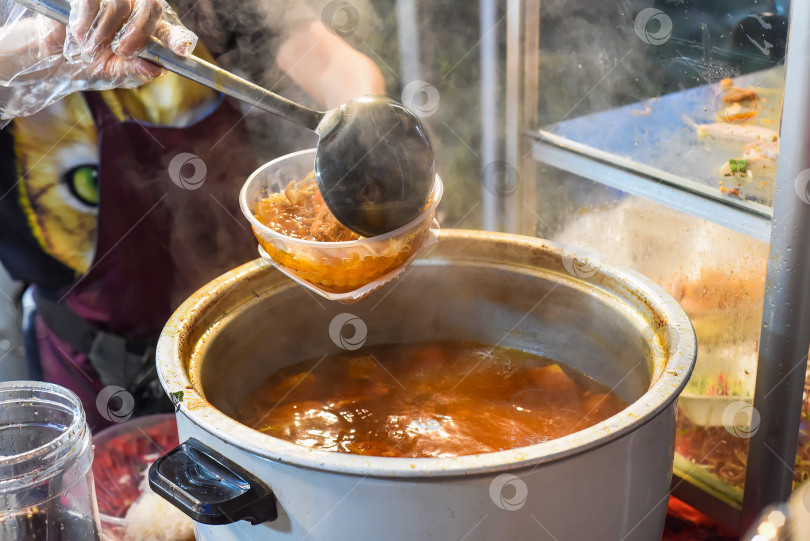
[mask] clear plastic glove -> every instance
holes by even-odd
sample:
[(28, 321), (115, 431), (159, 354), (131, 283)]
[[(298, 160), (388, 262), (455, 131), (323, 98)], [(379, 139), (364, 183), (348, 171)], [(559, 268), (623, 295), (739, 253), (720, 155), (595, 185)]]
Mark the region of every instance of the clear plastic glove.
[(174, 52), (183, 56), (191, 54), (198, 38), (181, 23), (177, 15), (164, 0), (71, 0), (71, 14), (67, 27), (30, 11), (11, 0), (0, 0), (0, 123), (1, 127), (14, 117), (30, 115), (69, 94), (78, 91), (136, 87), (160, 75), (163, 69), (137, 57), (137, 53), (146, 45), (150, 36), (155, 36)]

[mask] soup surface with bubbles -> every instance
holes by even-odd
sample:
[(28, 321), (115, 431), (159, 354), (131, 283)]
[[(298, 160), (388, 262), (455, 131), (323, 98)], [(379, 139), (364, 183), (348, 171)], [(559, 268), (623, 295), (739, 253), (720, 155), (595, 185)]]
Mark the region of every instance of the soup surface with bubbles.
[(540, 443), (587, 428), (621, 411), (627, 404), (603, 385), (577, 371), (543, 357), (508, 348), (463, 341), (438, 341), (417, 343), (377, 345), (289, 365), (275, 372), (242, 402), (234, 417), (243, 424), (275, 437), (311, 448), (364, 455), (392, 457), (450, 457), (498, 451)]

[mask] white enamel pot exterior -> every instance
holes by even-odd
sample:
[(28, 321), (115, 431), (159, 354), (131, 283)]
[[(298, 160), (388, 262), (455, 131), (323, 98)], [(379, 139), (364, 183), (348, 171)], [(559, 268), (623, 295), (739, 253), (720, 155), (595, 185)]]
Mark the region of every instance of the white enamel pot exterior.
[[(197, 524), (198, 540), (293, 540), (330, 541), (437, 540), (658, 541), (663, 530), (674, 452), (676, 401), (692, 370), (696, 352), (694, 331), (682, 308), (659, 287), (631, 270), (605, 266), (540, 239), (510, 235), (467, 231), (442, 231), (438, 244), (398, 280), (355, 305), (330, 304), (318, 299), (261, 261), (252, 262), (219, 277), (188, 299), (169, 320), (158, 345), (157, 364), (166, 392), (184, 394), (177, 413), (180, 441), (193, 438), (238, 466), (275, 493), (277, 519), (256, 525), (242, 521), (216, 526)], [(228, 417), (242, 399), (278, 367), (341, 350), (329, 334), (330, 323), (340, 313), (356, 314), (367, 326), (366, 345), (447, 338), (485, 342), (534, 352), (570, 365), (611, 387), (631, 404), (624, 411), (586, 430), (538, 445), (494, 453), (453, 458), (425, 459), (367, 457), (310, 450), (260, 433)]]

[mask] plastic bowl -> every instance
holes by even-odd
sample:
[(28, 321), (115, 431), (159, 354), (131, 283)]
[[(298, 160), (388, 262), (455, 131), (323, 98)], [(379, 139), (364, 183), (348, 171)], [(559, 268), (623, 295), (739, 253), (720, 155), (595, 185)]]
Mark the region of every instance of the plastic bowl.
[(128, 539), (127, 534), (128, 521), (124, 518), (130, 506), (141, 494), (140, 486), (145, 472), (156, 459), (178, 446), (178, 439), (175, 415), (170, 413), (142, 417), (106, 428), (94, 436), (95, 455), (93, 469), (103, 541), (124, 541)]
[(252, 212), (256, 203), (269, 195), (282, 191), (290, 181), (303, 179), (314, 169), (315, 148), (290, 154), (269, 162), (254, 172), (245, 183), (240, 194), (240, 207), (248, 220), (261, 247), (270, 259), (287, 275), (319, 292), (342, 294), (356, 291), (376, 281), (386, 281), (392, 278), (405, 267), (425, 242), (433, 225), (436, 209), (442, 197), (443, 187), (441, 179), (436, 177), (429, 204), (418, 218), (398, 229), (387, 234), (345, 242), (321, 242), (296, 239), (279, 233), (261, 223)]

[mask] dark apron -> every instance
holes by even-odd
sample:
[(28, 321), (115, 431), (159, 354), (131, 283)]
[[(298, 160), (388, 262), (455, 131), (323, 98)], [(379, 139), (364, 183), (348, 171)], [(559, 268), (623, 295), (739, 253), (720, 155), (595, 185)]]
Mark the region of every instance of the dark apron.
[[(241, 113), (224, 99), (204, 118), (187, 128), (158, 127), (134, 121), (118, 121), (98, 93), (86, 93), (86, 99), (98, 130), (99, 152), (99, 209), (95, 258), (85, 275), (63, 291), (35, 291), (37, 306), (36, 328), (43, 379), (73, 389), (82, 400), (93, 431), (133, 414), (150, 413), (171, 407), (157, 380), (154, 359), (154, 344), (169, 315), (189, 294), (219, 274), (256, 256), (255, 240), (238, 207), (238, 189), (255, 167), (246, 130), (240, 129)], [(203, 160), (177, 158), (172, 170), (176, 183), (169, 174), (173, 158), (182, 153), (192, 154)], [(134, 397), (129, 400), (114, 388), (98, 395), (107, 386), (123, 387)], [(201, 162), (205, 169), (205, 179), (199, 182)], [(117, 403), (108, 403), (117, 395)]]

